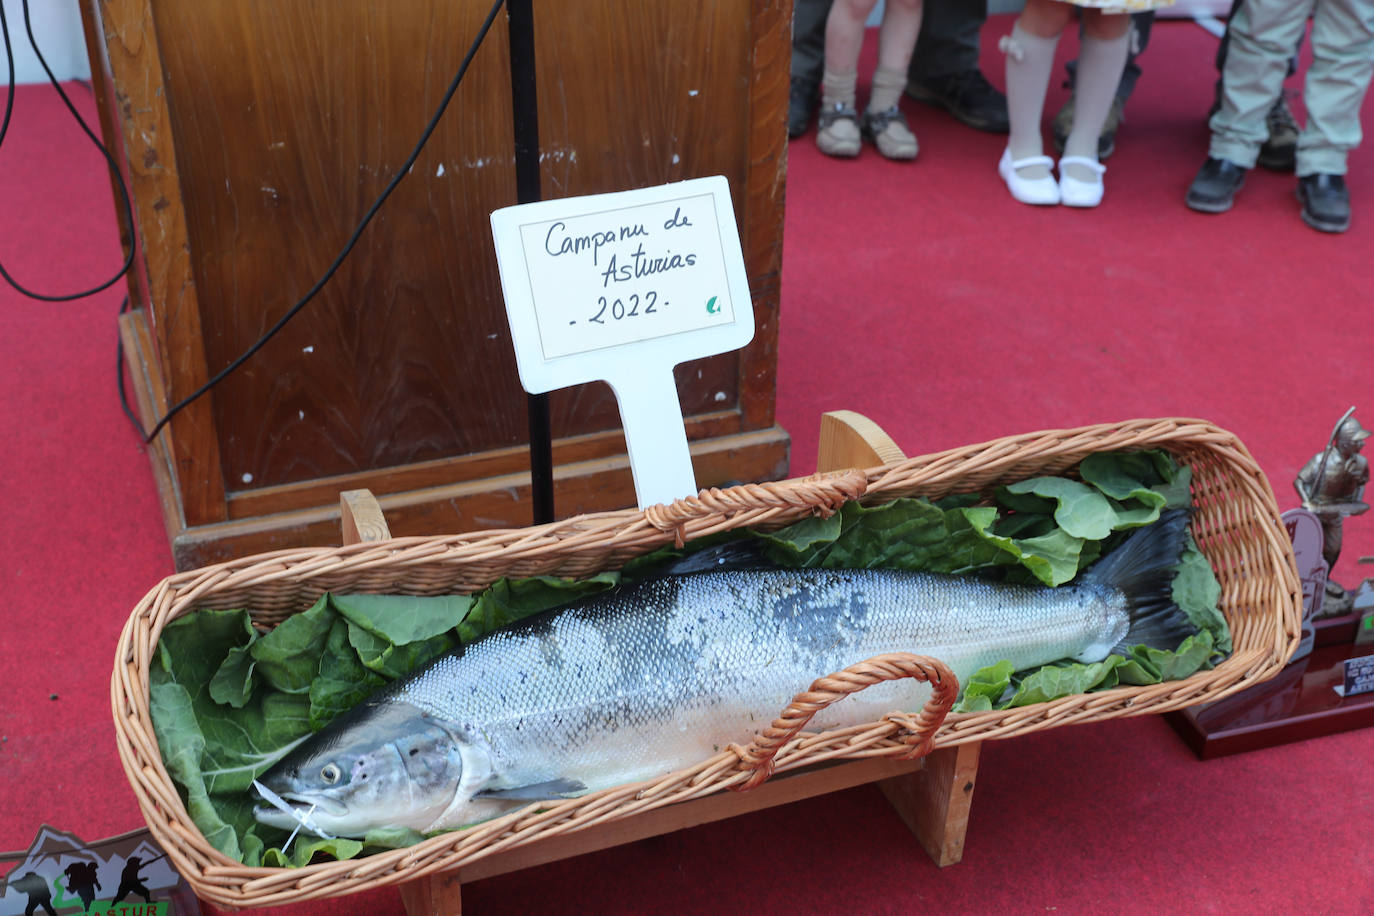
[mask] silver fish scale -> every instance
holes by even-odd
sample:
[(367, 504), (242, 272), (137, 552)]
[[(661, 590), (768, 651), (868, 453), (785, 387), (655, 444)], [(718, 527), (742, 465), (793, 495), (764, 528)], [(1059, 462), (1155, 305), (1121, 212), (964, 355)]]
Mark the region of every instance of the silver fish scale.
[[(575, 779), (592, 790), (661, 775), (702, 760), (731, 742), (746, 743), (815, 679), (884, 652), (905, 651), (937, 657), (950, 665), (962, 684), (979, 667), (1007, 658), (1020, 670), (1079, 655), (1095, 645), (1109, 646), (1124, 632), (1126, 612), (1120, 592), (1085, 587), (1052, 589), (1001, 585), (970, 579), (889, 570), (728, 570), (665, 578), (605, 593), (484, 637), (436, 664), (399, 688), (397, 696), (449, 722), (488, 747), (494, 771), (488, 790)], [(930, 690), (908, 679), (871, 687), (836, 704), (812, 721), (813, 731), (870, 721), (894, 709), (919, 710)]]

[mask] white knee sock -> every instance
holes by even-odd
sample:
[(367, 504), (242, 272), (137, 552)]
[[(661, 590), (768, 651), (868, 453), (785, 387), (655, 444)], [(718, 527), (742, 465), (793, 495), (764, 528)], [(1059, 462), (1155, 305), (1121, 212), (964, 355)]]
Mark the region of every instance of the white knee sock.
[[(999, 45), (1006, 54), (1006, 82), (1010, 128), (1008, 147), (1013, 160), (1043, 155), (1043, 142), (1041, 122), (1046, 92), (1053, 65), (1058, 36), (1047, 38), (1036, 36), (1024, 31), (1018, 21), (1014, 26), (1011, 35), (1003, 38)], [(1037, 166), (1017, 171), (1022, 177), (1030, 179), (1043, 178), (1050, 174), (1047, 167)]]
[[(1108, 115), (1123, 73), (1129, 47), (1130, 29), (1117, 39), (1100, 40), (1084, 35), (1081, 41), (1075, 82), (1074, 121), (1065, 145), (1064, 156), (1080, 156), (1096, 161), (1099, 137)], [(1078, 180), (1099, 181), (1096, 173), (1084, 167), (1070, 164), (1068, 173)]]

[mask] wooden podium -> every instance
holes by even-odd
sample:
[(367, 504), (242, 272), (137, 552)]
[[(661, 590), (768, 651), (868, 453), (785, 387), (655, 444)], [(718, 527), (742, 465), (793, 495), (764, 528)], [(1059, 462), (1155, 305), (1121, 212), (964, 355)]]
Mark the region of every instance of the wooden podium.
[[(333, 543), (339, 529), (338, 492), (365, 487), (375, 493), (396, 536), (530, 524), (526, 407), (510, 344), (488, 220), (490, 211), (516, 202), (509, 37), (501, 14), (420, 158), (320, 295), (244, 366), (172, 420), (150, 451), (178, 569), (279, 547)], [(140, 412), (147, 427), (250, 346), (314, 284), (415, 144), (491, 6), (486, 0), (81, 0), (101, 122), (134, 196), (134, 226), (122, 226), (125, 243), (139, 246), (121, 333)], [(730, 180), (758, 329), (746, 350), (679, 366), (677, 380), (699, 485), (780, 478), (787, 471), (788, 435), (773, 422), (791, 17), (787, 2), (535, 3), (534, 4), (542, 194), (546, 198), (605, 192), (718, 174)], [(552, 394), (556, 504), (559, 517), (634, 504), (633, 490), (614, 395), (600, 383)]]

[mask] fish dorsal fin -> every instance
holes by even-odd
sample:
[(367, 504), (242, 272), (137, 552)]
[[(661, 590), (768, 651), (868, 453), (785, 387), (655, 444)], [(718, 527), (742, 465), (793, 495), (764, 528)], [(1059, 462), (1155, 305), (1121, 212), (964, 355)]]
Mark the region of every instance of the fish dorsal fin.
[(717, 571), (732, 571), (770, 568), (776, 565), (769, 562), (766, 556), (763, 543), (753, 539), (731, 541), (702, 549), (652, 567), (652, 574), (656, 576), (674, 576)]
[(546, 782), (504, 789), (493, 789), (480, 791), (477, 797), (488, 799), (520, 801), (539, 801), (575, 797), (586, 793), (587, 789), (586, 785), (578, 781), (569, 779), (559, 779)]

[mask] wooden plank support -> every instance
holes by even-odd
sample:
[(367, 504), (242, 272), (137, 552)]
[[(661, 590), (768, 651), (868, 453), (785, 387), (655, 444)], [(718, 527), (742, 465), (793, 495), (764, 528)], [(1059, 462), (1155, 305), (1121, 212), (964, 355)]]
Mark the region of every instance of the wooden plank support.
[(342, 492), (340, 496), (342, 539), (343, 545), (348, 546), (353, 544), (385, 540), (391, 537), (387, 523), (379, 503), (368, 489), (356, 489)]
[[(977, 768), (981, 741), (950, 748), (938, 748), (926, 757), (926, 767), (911, 774), (883, 781), (880, 785), (886, 797), (927, 852), (941, 868), (961, 861)], [(818, 447), (817, 470), (822, 472), (856, 468), (865, 469), (904, 460), (907, 456), (875, 422), (853, 411), (831, 411), (822, 416)]]
[(962, 858), (964, 842), (976, 778), (981, 742), (971, 742), (951, 748), (938, 748), (926, 757), (926, 766), (914, 773), (885, 780), (879, 783), (880, 789), (922, 846), (939, 867), (957, 864)]

